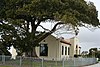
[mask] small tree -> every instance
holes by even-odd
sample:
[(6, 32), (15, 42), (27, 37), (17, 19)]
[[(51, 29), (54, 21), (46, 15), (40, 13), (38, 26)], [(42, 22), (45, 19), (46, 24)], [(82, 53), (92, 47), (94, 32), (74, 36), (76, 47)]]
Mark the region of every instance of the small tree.
[(97, 48), (93, 48), (89, 49), (89, 55), (92, 57), (96, 57), (96, 52), (98, 51)]

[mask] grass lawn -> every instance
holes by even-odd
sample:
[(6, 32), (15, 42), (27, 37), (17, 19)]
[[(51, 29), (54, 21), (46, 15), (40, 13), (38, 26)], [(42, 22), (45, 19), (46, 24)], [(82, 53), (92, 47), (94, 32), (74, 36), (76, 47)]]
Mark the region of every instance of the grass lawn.
[(0, 66), (1, 67), (12, 67), (10, 66)]
[[(42, 67), (42, 61), (37, 61), (33, 62), (35, 61), (32, 62), (27, 60), (28, 61), (25, 60), (23, 61), (21, 66), (24, 67)], [(44, 67), (62, 67), (62, 62), (56, 61), (44, 61), (43, 64)], [(3, 66), (2, 64), (0, 67), (19, 67), (20, 63), (19, 65), (18, 61), (14, 61), (16, 62), (9, 62), (7, 63), (6, 61), (6, 65)]]

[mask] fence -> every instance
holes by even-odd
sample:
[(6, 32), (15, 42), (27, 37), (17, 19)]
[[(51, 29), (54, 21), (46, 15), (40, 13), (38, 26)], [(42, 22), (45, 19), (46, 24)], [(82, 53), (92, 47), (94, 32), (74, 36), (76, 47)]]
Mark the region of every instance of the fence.
[(70, 58), (64, 59), (60, 61), (57, 61), (51, 60), (52, 61), (48, 60), (41, 59), (37, 58), (27, 57), (22, 58), (24, 57), (17, 57), (16, 60), (12, 60), (11, 57), (12, 56), (6, 56), (2, 55), (1, 57), (0, 55), (0, 66), (14, 67), (77, 67), (85, 65), (93, 64), (97, 62), (96, 58)]

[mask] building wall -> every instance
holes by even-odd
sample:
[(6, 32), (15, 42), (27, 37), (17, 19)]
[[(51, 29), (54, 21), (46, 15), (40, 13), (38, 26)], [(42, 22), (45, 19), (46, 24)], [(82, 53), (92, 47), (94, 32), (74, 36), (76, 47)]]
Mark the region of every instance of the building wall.
[[(61, 59), (67, 58), (71, 55), (68, 55), (68, 51), (69, 52), (68, 49), (69, 47), (70, 49), (70, 45), (62, 43), (61, 44), (60, 46), (61, 50), (60, 51)], [(67, 52), (65, 56), (65, 53), (65, 47), (67, 47)], [(63, 56), (62, 53), (62, 45), (64, 47), (63, 52)], [(71, 53), (69, 53), (69, 54), (70, 54)]]
[(80, 55), (80, 46), (78, 44), (76, 50), (77, 50), (76, 54), (79, 55)]
[[(70, 55), (70, 57), (74, 57), (75, 54), (79, 55), (79, 49), (80, 51), (79, 46), (79, 41), (77, 37), (74, 37), (70, 39), (71, 47), (70, 52), (71, 50)], [(76, 47), (77, 45), (77, 49)]]
[[(79, 44), (79, 41), (77, 37), (75, 37), (68, 40), (70, 40), (70, 44), (72, 45), (64, 44), (66, 43), (61, 43), (60, 40), (51, 35), (49, 36), (42, 41), (43, 42), (40, 42), (45, 44), (46, 43), (48, 47), (48, 56), (40, 56), (40, 47), (36, 47), (36, 51), (37, 55), (39, 58), (43, 58), (47, 60), (62, 60), (63, 58), (74, 57), (75, 54), (77, 53), (78, 56), (79, 52), (80, 49), (79, 48), (78, 42)], [(67, 47), (67, 53), (65, 56), (65, 47)], [(64, 53), (62, 56), (62, 45), (64, 47), (63, 52)], [(68, 48), (70, 48), (70, 52), (68, 56)], [(76, 45), (78, 45), (77, 47), (76, 49)], [(76, 51), (77, 49), (77, 52)]]
[(48, 56), (40, 56), (40, 47), (36, 47), (36, 52), (38, 56), (38, 57), (43, 58), (47, 60), (56, 60), (60, 58), (59, 49), (59, 40), (54, 37), (51, 35), (49, 36), (42, 41), (41, 43), (46, 43), (48, 46)]

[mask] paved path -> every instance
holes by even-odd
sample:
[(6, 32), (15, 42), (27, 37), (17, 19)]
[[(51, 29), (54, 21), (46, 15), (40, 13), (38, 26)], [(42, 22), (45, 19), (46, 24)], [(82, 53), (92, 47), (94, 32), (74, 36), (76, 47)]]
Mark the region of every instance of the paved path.
[(84, 67), (100, 67), (100, 62), (98, 63), (93, 65), (87, 66)]

